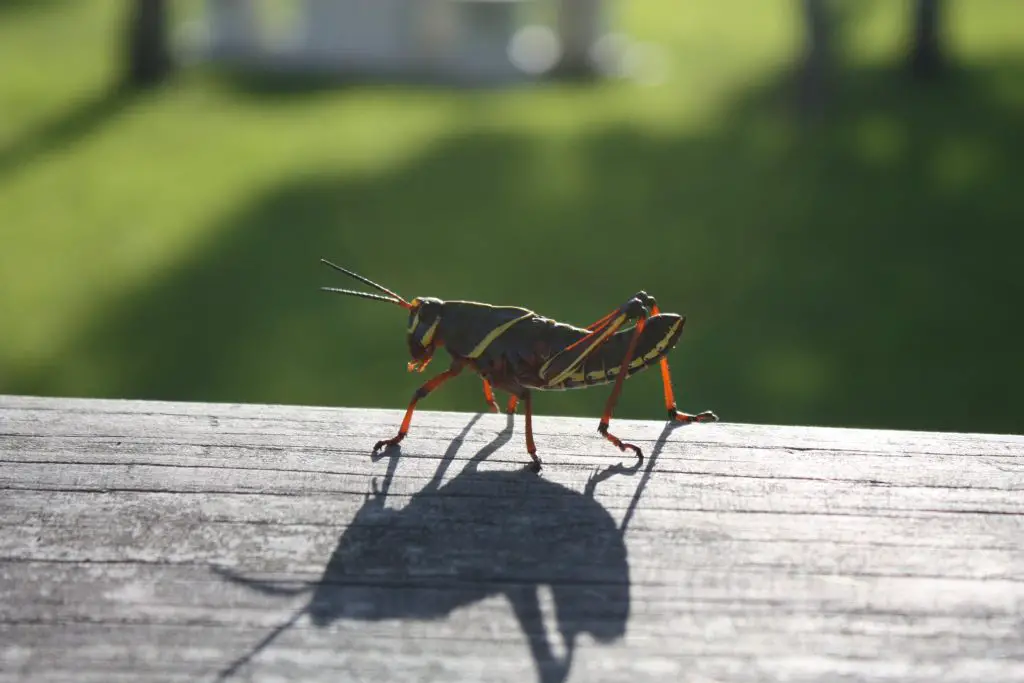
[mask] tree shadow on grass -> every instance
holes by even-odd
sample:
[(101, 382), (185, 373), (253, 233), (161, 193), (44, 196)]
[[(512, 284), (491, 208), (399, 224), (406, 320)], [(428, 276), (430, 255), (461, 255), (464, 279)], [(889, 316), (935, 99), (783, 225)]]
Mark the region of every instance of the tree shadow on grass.
[[(474, 455), (462, 471), (444, 485), (442, 479), (478, 414), (450, 445), (432, 479), (399, 510), (384, 506), (399, 454), (395, 448), (380, 491), (375, 488), (343, 532), (320, 579), (310, 587), (284, 588), (219, 568), (215, 572), (230, 581), (269, 595), (313, 593), (307, 605), (219, 673), (218, 681), (232, 678), (304, 614), (320, 629), (338, 620), (441, 620), (457, 609), (495, 595), (505, 595), (524, 633), (541, 683), (562, 683), (570, 672), (579, 636), (585, 633), (602, 643), (623, 637), (630, 611), (629, 572), (624, 536), (626, 523), (620, 527), (594, 497), (597, 484), (616, 473), (633, 474), (635, 470), (615, 466), (591, 478), (583, 494), (548, 481), (525, 468), (517, 471), (481, 471), (478, 466), (512, 437), (512, 416), (504, 432)], [(561, 647), (553, 646), (546, 631), (538, 592), (542, 586), (550, 586)], [(648, 474), (664, 440), (664, 432), (649, 460)], [(635, 508), (640, 490), (629, 509)]]
[(60, 152), (93, 134), (137, 99), (136, 93), (130, 89), (113, 86), (79, 102), (68, 110), (22, 135), (11, 144), (0, 149), (0, 180), (44, 156)]
[[(830, 121), (807, 131), (779, 104), (780, 80), (755, 89), (722, 113), (716, 128), (691, 135), (658, 134), (621, 124), (558, 140), (498, 129), (462, 131), (402, 166), (370, 177), (327, 174), (293, 178), (213, 229), (207, 247), (123, 298), (45, 367), (14, 372), (5, 390), (27, 393), (401, 407), (417, 380), (405, 376), (404, 316), (396, 308), (373, 302), (329, 298), (316, 288), (336, 281), (316, 261), (324, 255), (407, 296), (427, 295), (527, 306), (541, 314), (585, 325), (640, 288), (656, 295), (663, 309), (688, 315), (687, 332), (670, 358), (684, 409), (714, 408), (725, 420), (996, 432), (1018, 430), (1024, 399), (1013, 387), (1020, 378), (1019, 254), (1024, 250), (1024, 206), (1019, 187), (1024, 134), (1018, 113), (1024, 64), (1014, 61), (954, 75), (941, 86), (915, 89), (895, 74), (867, 69), (847, 75)], [(631, 379), (616, 414), (622, 417), (660, 417), (656, 375)], [(598, 415), (607, 391), (543, 396), (538, 411)], [(464, 379), (435, 392), (423, 407), (472, 409), (479, 405), (479, 385)]]

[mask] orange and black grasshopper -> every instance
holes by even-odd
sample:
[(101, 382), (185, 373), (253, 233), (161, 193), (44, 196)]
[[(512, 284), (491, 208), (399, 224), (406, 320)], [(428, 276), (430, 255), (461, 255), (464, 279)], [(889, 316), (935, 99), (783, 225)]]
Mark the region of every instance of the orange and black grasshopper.
[(608, 431), (610, 419), (625, 378), (660, 361), (668, 419), (685, 423), (718, 421), (717, 416), (709, 410), (693, 415), (677, 411), (666, 354), (679, 340), (686, 317), (660, 312), (654, 297), (640, 291), (615, 310), (584, 329), (545, 318), (523, 308), (464, 301), (447, 301), (421, 296), (409, 302), (387, 288), (327, 260), (321, 262), (383, 293), (379, 294), (329, 287), (322, 290), (394, 303), (409, 311), (407, 344), (413, 360), (407, 364), (410, 371), (424, 371), (438, 346), (444, 347), (453, 359), (449, 368), (416, 389), (396, 436), (376, 442), (374, 451), (400, 443), (409, 431), (412, 416), (418, 402), (467, 367), (482, 377), (485, 400), (497, 411), (493, 387), (510, 393), (507, 412), (513, 414), (520, 400), (525, 404), (525, 438), (534, 471), (541, 468), (533, 437), (531, 390), (565, 390), (615, 382), (597, 430), (621, 450), (632, 449), (642, 463), (643, 453), (636, 445), (624, 442)]

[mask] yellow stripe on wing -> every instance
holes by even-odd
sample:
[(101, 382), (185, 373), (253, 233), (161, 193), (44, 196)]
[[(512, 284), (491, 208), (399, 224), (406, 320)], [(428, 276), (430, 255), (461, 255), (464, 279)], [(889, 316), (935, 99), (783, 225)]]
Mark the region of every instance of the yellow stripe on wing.
[(545, 374), (552, 362), (560, 358), (563, 354), (558, 354), (543, 365), (540, 371), (540, 375), (545, 381), (548, 386), (557, 386), (566, 380), (580, 366), (590, 353), (597, 349), (610, 336), (615, 333), (627, 319), (626, 314), (622, 314), (610, 323), (604, 331), (594, 337), (572, 362), (572, 363), (556, 376), (550, 379), (545, 378)]
[(524, 315), (509, 321), (497, 327), (487, 334), (473, 350), (469, 353), (467, 357), (473, 359), (479, 357), (486, 349), (493, 342), (506, 331), (515, 324), (525, 319), (535, 316), (536, 314), (531, 311), (527, 311)]

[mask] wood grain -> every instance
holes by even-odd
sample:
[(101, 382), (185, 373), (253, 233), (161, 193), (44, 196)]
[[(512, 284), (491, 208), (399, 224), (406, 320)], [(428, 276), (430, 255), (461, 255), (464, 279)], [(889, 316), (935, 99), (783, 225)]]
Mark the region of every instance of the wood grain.
[(616, 434), (641, 446), (649, 456), (641, 469), (597, 434), (597, 420), (538, 416), (534, 425), (544, 468), (539, 476), (526, 471), (521, 426), (502, 415), (419, 412), (402, 449), (371, 459), (369, 446), (395, 431), (401, 411), (3, 397), (0, 410), (0, 681), (674, 681), (1024, 681), (1024, 437), (721, 424), (668, 428), (660, 422), (616, 421)]

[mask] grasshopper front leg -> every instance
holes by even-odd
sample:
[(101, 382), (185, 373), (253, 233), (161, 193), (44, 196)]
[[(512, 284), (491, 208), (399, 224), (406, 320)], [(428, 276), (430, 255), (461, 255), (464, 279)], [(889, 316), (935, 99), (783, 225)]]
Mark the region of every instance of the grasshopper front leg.
[(373, 448), (374, 454), (383, 447), (398, 445), (405, 437), (409, 430), (413, 413), (418, 402), (446, 381), (459, 374), (462, 370), (462, 364), (455, 363), (447, 370), (428, 381), (415, 391), (409, 405), (398, 433), (395, 437), (378, 441)]

